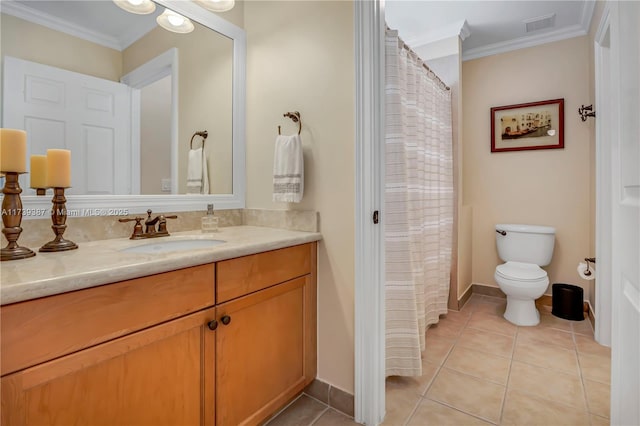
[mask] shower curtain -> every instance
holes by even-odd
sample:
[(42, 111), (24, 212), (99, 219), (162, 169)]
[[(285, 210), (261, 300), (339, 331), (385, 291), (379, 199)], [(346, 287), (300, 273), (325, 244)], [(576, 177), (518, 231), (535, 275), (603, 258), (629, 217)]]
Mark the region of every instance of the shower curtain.
[(396, 31), (386, 30), (386, 124), (385, 147), (386, 152), (385, 211), (386, 276), (385, 281), (386, 303), (386, 375), (417, 376), (422, 374), (421, 352), (425, 349), (425, 332), (428, 325), (439, 322), (439, 315), (446, 313), (450, 280), (453, 216), (453, 184), (451, 94), (415, 53), (406, 48)]

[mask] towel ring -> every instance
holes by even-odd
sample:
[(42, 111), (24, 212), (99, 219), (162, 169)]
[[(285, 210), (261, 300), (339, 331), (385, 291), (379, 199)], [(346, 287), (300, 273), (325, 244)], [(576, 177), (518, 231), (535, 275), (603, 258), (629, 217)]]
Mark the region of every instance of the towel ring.
[(208, 136), (208, 131), (206, 130), (202, 131), (193, 133), (190, 143), (190, 149), (193, 149), (193, 139), (196, 137), (194, 136), (199, 136), (203, 138), (202, 145), (203, 149), (206, 140)]
[[(294, 123), (298, 123), (299, 126), (298, 135), (300, 135), (302, 125), (300, 113), (297, 111), (293, 111), (295, 112), (288, 112), (282, 115), (285, 117), (287, 117), (291, 119)], [(278, 134), (281, 135), (281, 126), (278, 126)]]

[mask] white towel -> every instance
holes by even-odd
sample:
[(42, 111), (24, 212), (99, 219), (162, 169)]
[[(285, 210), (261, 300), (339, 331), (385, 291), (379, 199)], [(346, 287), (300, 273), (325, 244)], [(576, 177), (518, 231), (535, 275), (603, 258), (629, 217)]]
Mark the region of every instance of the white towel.
[(209, 183), (207, 161), (203, 148), (199, 148), (197, 149), (193, 149), (189, 151), (187, 170), (187, 194), (209, 194)]
[(288, 136), (280, 135), (276, 138), (274, 157), (273, 180), (273, 201), (284, 202), (299, 202), (303, 199), (304, 181), (303, 152), (301, 139), (299, 135)]

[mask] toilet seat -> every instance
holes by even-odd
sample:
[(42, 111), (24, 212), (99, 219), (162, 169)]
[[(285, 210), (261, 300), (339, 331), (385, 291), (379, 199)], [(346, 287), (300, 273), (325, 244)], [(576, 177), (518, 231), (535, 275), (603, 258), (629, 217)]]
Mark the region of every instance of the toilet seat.
[(527, 283), (531, 283), (543, 281), (547, 278), (547, 272), (535, 264), (510, 261), (496, 267), (495, 275), (506, 280)]

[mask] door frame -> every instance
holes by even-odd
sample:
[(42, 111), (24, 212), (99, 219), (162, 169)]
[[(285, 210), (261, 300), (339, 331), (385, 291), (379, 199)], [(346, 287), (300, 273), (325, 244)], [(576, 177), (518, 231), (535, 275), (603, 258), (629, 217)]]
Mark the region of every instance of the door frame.
[(171, 194), (178, 194), (178, 88), (179, 84), (178, 75), (178, 49), (174, 47), (148, 61), (121, 78), (121, 82), (132, 88), (131, 105), (131, 143), (132, 173), (133, 179), (132, 194), (140, 194), (140, 162), (141, 158), (140, 147), (140, 101), (140, 89), (167, 76), (171, 76), (171, 167)]
[[(385, 274), (384, 255), (384, 174), (385, 84), (385, 37), (384, 0), (354, 1), (355, 101), (356, 111), (355, 138), (355, 316), (355, 421), (370, 426), (381, 424), (385, 414), (385, 299), (384, 278)], [(373, 220), (374, 211), (379, 211), (377, 225)]]
[(612, 289), (611, 285), (613, 281), (612, 266), (612, 213), (613, 195), (611, 178), (612, 174), (611, 132), (612, 130), (610, 97), (611, 83), (611, 67), (614, 66), (610, 60), (610, 5), (606, 3), (595, 37), (594, 45), (595, 69), (595, 109), (598, 113), (596, 124), (595, 159), (596, 163), (596, 219), (595, 242), (597, 263), (595, 285), (595, 338), (598, 343), (611, 347), (612, 325)]

